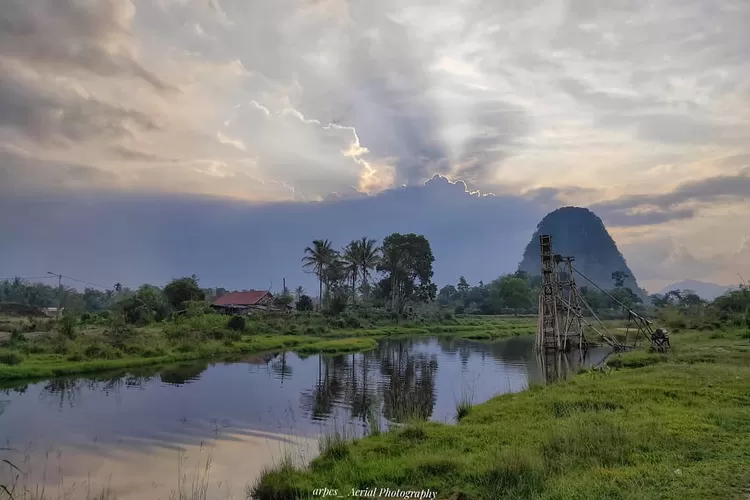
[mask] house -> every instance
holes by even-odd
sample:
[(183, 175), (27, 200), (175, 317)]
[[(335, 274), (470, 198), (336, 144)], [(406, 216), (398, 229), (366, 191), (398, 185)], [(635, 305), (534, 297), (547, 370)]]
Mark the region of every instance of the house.
[(252, 291), (233, 292), (223, 295), (214, 302), (211, 307), (218, 312), (228, 314), (245, 314), (260, 310), (274, 309), (274, 297), (270, 292), (266, 291), (250, 290)]
[[(54, 317), (58, 315), (58, 308), (56, 307), (48, 307), (46, 308), (42, 308), (43, 313), (47, 316), (52, 317)], [(65, 308), (61, 307), (60, 309), (59, 307), (59, 313), (62, 314), (63, 313)]]

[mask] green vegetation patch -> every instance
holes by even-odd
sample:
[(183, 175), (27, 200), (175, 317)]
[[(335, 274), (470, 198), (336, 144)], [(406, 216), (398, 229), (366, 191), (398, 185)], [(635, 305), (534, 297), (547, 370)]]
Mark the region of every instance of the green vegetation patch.
[[(572, 499), (744, 499), (750, 480), (750, 396), (750, 357), (740, 331), (726, 331), (721, 338), (712, 338), (705, 332), (691, 332), (673, 336), (674, 355), (654, 357), (642, 351), (621, 355), (632, 362), (617, 365), (639, 367), (586, 371), (567, 381), (519, 393), (499, 396), (466, 412), (455, 426), (427, 422), (411, 424), (374, 436), (344, 445), (337, 441), (335, 456), (323, 455), (304, 470), (293, 468), (268, 470), (254, 489), (257, 498), (309, 498), (312, 484), (343, 490), (385, 487), (416, 490), (429, 488), (438, 492), (438, 498), (567, 500)], [(711, 362), (689, 362), (699, 352), (727, 354)]]

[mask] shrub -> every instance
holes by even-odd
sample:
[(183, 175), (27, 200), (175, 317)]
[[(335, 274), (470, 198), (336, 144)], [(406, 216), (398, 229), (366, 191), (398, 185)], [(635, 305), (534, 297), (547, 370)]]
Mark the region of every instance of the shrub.
[(297, 311), (312, 311), (314, 306), (313, 305), (313, 301), (311, 297), (307, 295), (301, 295), (297, 301), (296, 306)]
[(341, 295), (335, 295), (330, 301), (327, 307), (324, 311), (324, 315), (329, 316), (339, 316), (346, 309), (348, 301), (348, 297)]
[(94, 344), (89, 346), (85, 349), (83, 354), (86, 358), (93, 359), (106, 359), (108, 360), (122, 358), (122, 352), (118, 349), (111, 346), (104, 345), (100, 344)]
[(188, 301), (183, 304), (184, 310), (184, 315), (189, 318), (194, 318), (213, 313), (214, 311), (210, 308), (206, 302), (198, 300), (193, 301)]
[(11, 332), (9, 340), (9, 346), (17, 346), (25, 344), (29, 341), (24, 334), (17, 331)]
[(110, 328), (106, 331), (104, 333), (114, 347), (120, 348), (124, 346), (125, 342), (133, 336), (135, 332), (134, 328), (129, 324), (127, 322), (124, 315), (118, 315), (113, 317), (110, 324)]
[(75, 339), (77, 335), (78, 323), (77, 318), (69, 315), (64, 315), (60, 320), (58, 324), (58, 331), (64, 336), (69, 339)]
[(362, 328), (362, 322), (359, 317), (349, 312), (343, 315), (343, 323), (346, 328), (350, 328), (357, 329)]
[(5, 352), (0, 352), (0, 364), (4, 364), (12, 366), (19, 364), (24, 360), (24, 356), (19, 353), (12, 351)]
[(228, 328), (234, 331), (238, 331), (238, 332), (246, 330), (246, 321), (243, 316), (235, 315), (230, 318), (227, 324)]

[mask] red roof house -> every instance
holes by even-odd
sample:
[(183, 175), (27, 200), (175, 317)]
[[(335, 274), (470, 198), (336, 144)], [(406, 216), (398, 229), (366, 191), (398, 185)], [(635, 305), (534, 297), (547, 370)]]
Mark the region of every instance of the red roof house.
[(253, 309), (264, 309), (273, 304), (273, 295), (267, 291), (263, 291), (251, 290), (253, 291), (233, 292), (220, 296), (212, 305), (213, 308), (221, 312), (241, 312)]

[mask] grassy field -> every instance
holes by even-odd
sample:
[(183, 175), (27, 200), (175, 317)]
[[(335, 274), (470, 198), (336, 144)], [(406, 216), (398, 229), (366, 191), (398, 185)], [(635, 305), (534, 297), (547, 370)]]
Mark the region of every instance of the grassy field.
[(345, 320), (329, 321), (315, 315), (292, 319), (284, 318), (249, 320), (240, 328), (230, 329), (227, 316), (207, 314), (137, 328), (126, 325), (74, 324), (56, 324), (51, 320), (36, 320), (0, 319), (0, 323), (12, 330), (0, 343), (0, 381), (55, 377), (200, 359), (221, 359), (232, 355), (281, 350), (292, 350), (305, 353), (323, 352), (327, 353), (361, 351), (374, 348), (377, 338), (390, 336), (445, 335), (488, 341), (513, 336), (533, 334), (536, 321), (532, 318), (494, 317), (442, 317), (432, 322), (421, 320), (398, 324), (378, 324), (349, 317)]
[(545, 500), (658, 499), (747, 499), (750, 483), (750, 336), (746, 330), (701, 332), (687, 331), (672, 336), (673, 351), (663, 356), (640, 350), (612, 357), (608, 369), (583, 372), (565, 382), (498, 397), (472, 408), (460, 407), (463, 417), (457, 425), (419, 422), (353, 442), (327, 439), (318, 458), (305, 470), (299, 470), (284, 462), (266, 473), (254, 489), (255, 497), (264, 500), (311, 499), (313, 488), (334, 488), (346, 495), (353, 489), (383, 488), (436, 491), (438, 499), (541, 499)]

